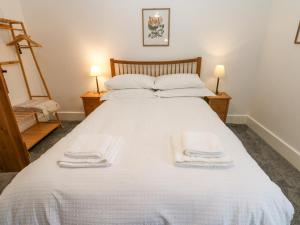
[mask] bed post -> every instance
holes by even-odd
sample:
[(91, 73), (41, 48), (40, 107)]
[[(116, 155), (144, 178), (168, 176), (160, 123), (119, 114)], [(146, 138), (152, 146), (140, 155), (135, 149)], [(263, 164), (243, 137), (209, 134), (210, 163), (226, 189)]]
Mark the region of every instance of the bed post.
[(114, 60), (112, 57), (110, 60), (111, 71), (111, 75), (112, 77), (116, 75), (115, 69), (115, 65)]
[(196, 72), (199, 76), (200, 77), (201, 70), (201, 66), (202, 58), (201, 57), (197, 57), (197, 65)]

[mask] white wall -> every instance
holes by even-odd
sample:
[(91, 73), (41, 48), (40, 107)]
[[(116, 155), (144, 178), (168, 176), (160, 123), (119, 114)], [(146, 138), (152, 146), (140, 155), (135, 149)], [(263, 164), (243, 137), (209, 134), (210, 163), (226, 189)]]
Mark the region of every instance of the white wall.
[[(19, 82), (23, 80), (19, 66), (16, 65), (6, 66), (2, 69), (7, 69), (8, 73), (4, 75), (9, 89), (9, 93), (12, 103), (18, 103), (23, 101), (27, 99), (26, 95), (27, 96), (24, 82)], [(21, 7), (19, 0), (0, 0), (0, 17), (9, 18), (17, 20), (24, 20), (23, 15)], [(11, 41), (11, 36), (9, 31), (5, 30), (0, 30), (0, 61), (4, 61), (17, 60), (14, 48), (6, 46), (7, 42)]]
[[(300, 154), (300, 103), (299, 99), (300, 93), (299, 89), (300, 77), (300, 45), (295, 45), (294, 41), (300, 18), (300, 0), (290, 0), (286, 1), (278, 0), (273, 0), (263, 51), (262, 58), (257, 79), (253, 104), (251, 108), (251, 116), (260, 123), (282, 139)], [(300, 157), (298, 163), (300, 165)]]
[[(23, 102), (29, 99), (24, 81), (19, 64), (13, 64), (15, 65), (3, 66), (3, 68), (9, 72), (5, 74), (5, 78), (9, 91), (10, 99), (13, 105)], [(37, 70), (33, 65), (33, 60), (28, 50), (24, 50), (22, 56), (26, 73), (28, 78), (29, 84), (33, 94), (43, 94), (44, 91), (41, 87), (41, 83), (38, 77)], [(19, 0), (0, 0), (0, 18), (4, 18), (22, 21), (24, 21), (21, 5)], [(5, 45), (12, 40), (12, 37), (9, 30), (0, 29), (0, 61), (6, 61), (17, 60), (17, 55), (14, 47)]]
[[(45, 47), (37, 52), (51, 90), (55, 98), (62, 106), (62, 111), (82, 111), (81, 101), (78, 97), (85, 91), (94, 89), (95, 84), (93, 79), (87, 76), (91, 64), (99, 63), (104, 65), (107, 75), (109, 75), (109, 57), (128, 59), (173, 59), (200, 56), (204, 57), (202, 76), (210, 88), (214, 91), (216, 79), (212, 77), (213, 68), (216, 64), (223, 63), (227, 66), (227, 77), (221, 81), (221, 89), (225, 90), (232, 95), (233, 99), (230, 110), (234, 114), (249, 114), (253, 82), (253, 78), (257, 72), (257, 64), (265, 28), (270, 0), (253, 0), (249, 1), (231, 0), (190, 0), (186, 1), (178, 0), (133, 0), (129, 1), (115, 0), (88, 0), (84, 1), (76, 0), (21, 0), (25, 18), (32, 35), (42, 42)], [(141, 8), (171, 7), (171, 24), (170, 47), (142, 47)]]

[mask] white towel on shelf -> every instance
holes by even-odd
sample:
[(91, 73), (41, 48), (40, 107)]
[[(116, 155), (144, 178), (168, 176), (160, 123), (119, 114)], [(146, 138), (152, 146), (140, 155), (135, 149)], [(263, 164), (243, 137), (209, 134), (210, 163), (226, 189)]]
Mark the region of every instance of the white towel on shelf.
[(85, 158), (71, 158), (65, 155), (58, 161), (58, 165), (61, 167), (68, 168), (85, 168), (104, 167), (108, 167), (112, 165), (119, 151), (120, 146), (121, 138), (117, 137), (112, 139), (106, 151), (102, 153), (102, 157), (100, 158), (93, 158), (89, 157)]
[(229, 156), (224, 153), (222, 157), (211, 157), (191, 156), (185, 155), (182, 147), (182, 143), (181, 136), (179, 135), (174, 135), (172, 136), (171, 137), (171, 145), (173, 149), (174, 155), (175, 164), (176, 166), (185, 167), (207, 167), (205, 168), (218, 167), (225, 168), (234, 166), (233, 165), (233, 161), (230, 156)]
[(103, 134), (82, 134), (75, 139), (73, 144), (70, 147), (64, 154), (67, 157), (77, 159), (99, 159), (99, 160), (103, 158), (103, 156), (109, 147), (112, 141), (112, 136)]
[(19, 112), (32, 112), (43, 113), (44, 116), (48, 117), (50, 113), (52, 113), (57, 112), (60, 108), (60, 106), (56, 101), (44, 98), (40, 98), (42, 99), (32, 99), (20, 104), (16, 105), (13, 107), (14, 111)]
[(215, 134), (208, 132), (199, 132), (187, 131), (183, 131), (181, 135), (182, 142), (182, 146), (184, 153), (185, 154), (189, 156), (211, 157), (221, 157), (224, 155), (224, 151), (219, 139)]

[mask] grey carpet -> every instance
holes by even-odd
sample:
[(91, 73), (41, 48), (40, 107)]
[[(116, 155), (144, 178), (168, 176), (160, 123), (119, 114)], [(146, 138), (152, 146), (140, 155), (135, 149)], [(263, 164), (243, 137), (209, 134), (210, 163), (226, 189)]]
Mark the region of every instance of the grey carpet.
[(37, 159), (57, 142), (72, 130), (78, 123), (78, 122), (73, 121), (75, 122), (63, 122), (63, 128), (61, 128), (57, 129), (48, 136), (38, 144), (31, 149), (30, 151), (31, 161), (33, 161)]
[(300, 172), (296, 169), (286, 160), (281, 156), (270, 146), (249, 128), (245, 125), (238, 125), (230, 124), (229, 127), (238, 137), (240, 139), (250, 155), (254, 159), (270, 178), (274, 182), (280, 187), (283, 192), (291, 202), (294, 206), (295, 212), (293, 220), (292, 225), (300, 225)]
[[(228, 126), (240, 139), (251, 156), (268, 175), (282, 190), (287, 197), (292, 203), (295, 209), (295, 213), (292, 225), (300, 225), (300, 173), (258, 136), (249, 128), (245, 125), (237, 125), (229, 124)], [(78, 123), (76, 122), (64, 122), (64, 128), (60, 128), (56, 130), (32, 149), (30, 152), (32, 161), (36, 160), (40, 156), (45, 152), (59, 140), (72, 130)], [(0, 193), (16, 174), (17, 173), (0, 173)]]

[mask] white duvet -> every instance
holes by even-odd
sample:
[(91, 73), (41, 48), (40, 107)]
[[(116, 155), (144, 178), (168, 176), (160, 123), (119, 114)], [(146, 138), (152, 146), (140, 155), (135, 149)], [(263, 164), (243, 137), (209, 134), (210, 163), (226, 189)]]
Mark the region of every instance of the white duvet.
[[(158, 99), (133, 99), (111, 100), (107, 101), (78, 126), (68, 135), (48, 151), (39, 159), (20, 172), (12, 182), (4, 191), (0, 197), (0, 225), (161, 225), (289, 225), (294, 211), (292, 205), (283, 194), (278, 186), (273, 183), (248, 154), (239, 140), (221, 121), (202, 99), (196, 98), (178, 98)], [(234, 167), (226, 169), (182, 168), (174, 166), (173, 154), (170, 144), (170, 136), (175, 132), (189, 129), (215, 133), (220, 138), (225, 151), (234, 159)], [(106, 168), (95, 168), (71, 169), (58, 167), (56, 161), (62, 157), (64, 152), (67, 148), (78, 135), (87, 132), (100, 132), (123, 137), (125, 141), (113, 166)]]

